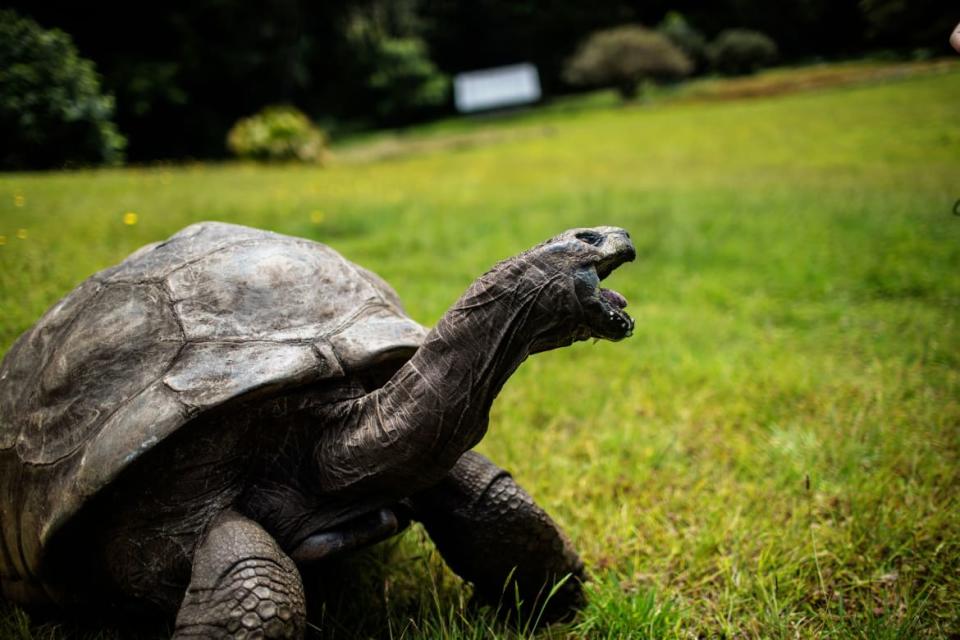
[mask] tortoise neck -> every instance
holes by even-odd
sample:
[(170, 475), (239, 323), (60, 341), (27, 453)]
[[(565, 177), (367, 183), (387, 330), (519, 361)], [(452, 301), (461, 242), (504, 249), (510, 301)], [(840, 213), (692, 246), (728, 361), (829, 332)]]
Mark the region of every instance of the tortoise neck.
[(449, 442), (448, 447), (453, 450), (451, 464), (465, 451), (477, 444), (485, 433), (490, 409), (494, 400), (508, 379), (529, 355), (539, 329), (533, 318), (537, 295), (526, 283), (517, 265), (511, 262), (502, 264), (475, 282), (439, 321), (410, 362), (411, 379), (395, 377), (397, 391), (411, 385), (426, 392), (419, 398), (431, 411), (422, 413), (429, 423), (429, 415), (441, 416), (440, 423), (429, 426)]
[(491, 404), (508, 378), (528, 355), (544, 324), (537, 320), (537, 309), (543, 288), (530, 281), (524, 263), (516, 264), (516, 259), (500, 264), (475, 282), (439, 321), (415, 354), (383, 387), (345, 406), (336, 422), (345, 426), (335, 432), (325, 431), (316, 453), (324, 492), (363, 487), (380, 491), (401, 488), (404, 495), (437, 482), (467, 450), (476, 445), (486, 432)]

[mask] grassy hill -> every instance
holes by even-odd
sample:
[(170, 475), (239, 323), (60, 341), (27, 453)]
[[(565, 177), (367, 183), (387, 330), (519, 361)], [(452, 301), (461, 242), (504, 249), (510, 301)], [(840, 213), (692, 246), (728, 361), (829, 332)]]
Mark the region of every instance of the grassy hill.
[[(530, 112), (514, 119), (477, 120), (403, 137), (399, 153), (341, 151), (330, 167), (206, 165), (0, 176), (0, 354), (49, 306), (85, 277), (191, 222), (213, 218), (323, 240), (393, 283), (415, 319), (430, 325), (472, 280), (494, 263), (569, 227), (612, 224), (630, 229), (640, 257), (609, 280), (629, 301), (637, 333), (622, 344), (584, 344), (531, 358), (503, 389), (481, 450), (509, 470), (566, 528), (593, 572), (591, 605), (575, 624), (546, 631), (544, 637), (852, 637), (875, 638), (954, 637), (960, 632), (960, 220), (952, 211), (960, 196), (960, 66), (949, 64), (872, 83), (748, 99), (666, 100), (627, 108), (608, 104)], [(467, 590), (441, 566), (419, 529), (379, 548), (313, 618), (323, 637), (487, 637), (514, 633), (466, 605)], [(0, 616), (0, 636), (62, 638), (76, 628), (43, 626), (9, 605)]]

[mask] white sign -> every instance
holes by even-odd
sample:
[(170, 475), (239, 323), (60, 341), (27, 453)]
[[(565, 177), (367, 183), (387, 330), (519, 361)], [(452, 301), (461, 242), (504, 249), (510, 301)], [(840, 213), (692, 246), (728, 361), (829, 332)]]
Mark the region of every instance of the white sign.
[(454, 79), (455, 104), (459, 112), (471, 112), (502, 107), (533, 103), (540, 99), (541, 91), (538, 73), (534, 65), (526, 63), (457, 74)]

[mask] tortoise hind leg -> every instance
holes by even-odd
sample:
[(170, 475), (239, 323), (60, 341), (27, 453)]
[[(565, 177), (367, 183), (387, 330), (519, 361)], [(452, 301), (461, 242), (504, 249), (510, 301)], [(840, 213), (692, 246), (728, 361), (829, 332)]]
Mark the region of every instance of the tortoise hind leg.
[(581, 581), (584, 577), (583, 564), (566, 537), (553, 521), (507, 473), (476, 452), (466, 452), (448, 475), (435, 486), (413, 497), (414, 517), (422, 522), (444, 559), (457, 574), (474, 583), (477, 595), (507, 615), (514, 613), (514, 589), (520, 594), (522, 616), (547, 623), (567, 619), (584, 605)]
[(282, 552), (272, 537), (257, 523), (233, 511), (226, 511), (215, 520), (195, 553), (190, 583), (176, 619), (174, 640), (190, 638), (228, 638), (251, 637), (299, 639), (303, 637), (306, 617), (302, 582), (294, 563)]

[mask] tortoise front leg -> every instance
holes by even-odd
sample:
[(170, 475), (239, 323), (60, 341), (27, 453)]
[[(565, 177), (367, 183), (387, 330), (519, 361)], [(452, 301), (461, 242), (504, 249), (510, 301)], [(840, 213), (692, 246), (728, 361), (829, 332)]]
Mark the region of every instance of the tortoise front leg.
[(195, 554), (190, 583), (176, 619), (174, 640), (189, 638), (231, 638), (250, 637), (299, 639), (303, 637), (306, 613), (302, 582), (294, 563), (280, 549), (272, 537), (257, 523), (233, 511), (226, 511), (215, 520)]
[[(416, 495), (411, 499), (415, 518), (422, 522), (444, 559), (457, 574), (474, 583), (476, 593), (481, 599), (498, 606), (503, 614), (514, 613), (514, 590), (520, 594), (523, 615), (535, 617), (541, 614), (540, 621), (548, 623), (569, 618), (584, 605), (581, 581), (584, 577), (584, 566), (567, 538), (554, 522), (506, 472), (481, 455), (471, 451), (464, 454), (445, 478), (435, 486)], [(547, 602), (548, 595), (564, 577), (566, 581)]]

